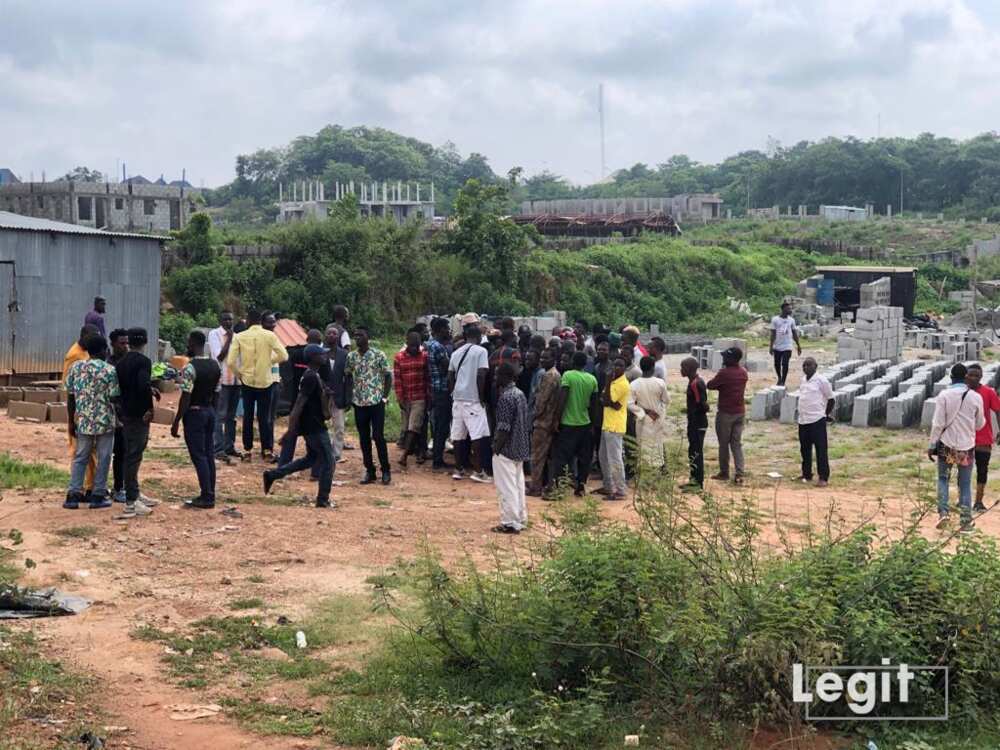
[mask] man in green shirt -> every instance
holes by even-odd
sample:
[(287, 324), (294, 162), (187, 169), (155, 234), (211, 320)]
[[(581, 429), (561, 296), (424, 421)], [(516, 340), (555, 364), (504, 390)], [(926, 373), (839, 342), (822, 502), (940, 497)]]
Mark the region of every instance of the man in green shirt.
[(550, 494), (554, 484), (563, 478), (575, 460), (574, 494), (581, 497), (584, 493), (585, 482), (589, 472), (593, 453), (592, 423), (598, 407), (598, 386), (596, 378), (583, 370), (587, 364), (587, 355), (583, 352), (576, 352), (572, 357), (570, 369), (563, 373), (556, 408), (559, 426), (555, 444), (553, 470), (550, 481)]

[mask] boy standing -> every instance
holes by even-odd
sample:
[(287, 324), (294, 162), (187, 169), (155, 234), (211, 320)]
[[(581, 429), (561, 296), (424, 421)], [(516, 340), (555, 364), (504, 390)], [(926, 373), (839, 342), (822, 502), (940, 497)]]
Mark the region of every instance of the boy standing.
[(688, 456), (690, 468), (690, 481), (683, 489), (694, 491), (701, 490), (704, 484), (704, 441), (708, 426), (709, 403), (705, 381), (698, 374), (698, 361), (691, 356), (681, 361), (681, 374), (688, 379), (688, 386), (686, 390), (686, 401)]

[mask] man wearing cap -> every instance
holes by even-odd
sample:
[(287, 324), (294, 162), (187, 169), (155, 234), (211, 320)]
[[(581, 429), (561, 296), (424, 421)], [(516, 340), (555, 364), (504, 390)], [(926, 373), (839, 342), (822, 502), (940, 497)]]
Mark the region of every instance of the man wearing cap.
[(309, 344), (304, 348), (303, 357), (308, 367), (300, 382), (299, 391), (289, 417), (288, 429), (279, 441), (282, 445), (294, 442), (296, 434), (305, 440), (307, 452), (305, 456), (289, 463), (263, 472), (263, 487), (265, 495), (269, 493), (274, 482), (293, 473), (311, 468), (316, 464), (319, 469), (317, 497), (315, 504), (317, 508), (331, 508), (336, 506), (329, 501), (335, 462), (327, 425), (329, 414), (329, 404), (318, 372), (327, 360), (326, 350), (319, 344)]
[(471, 441), (472, 480), (483, 483), (490, 483), (490, 478), (483, 469), (482, 456), (482, 441), (490, 435), (486, 409), (489, 362), (487, 350), (479, 344), (482, 336), (478, 316), (473, 313), (468, 313), (461, 318), (465, 342), (453, 352), (449, 363), (448, 384), (453, 399), (451, 439), (455, 447), (457, 467), (452, 479), (461, 480), (465, 478), (464, 468), (467, 463), (467, 441)]
[(734, 483), (742, 484), (745, 472), (744, 456), (742, 446), (742, 434), (745, 423), (745, 392), (749, 376), (747, 372), (740, 364), (743, 354), (739, 348), (732, 347), (722, 352), (723, 367), (707, 384), (708, 390), (717, 390), (719, 394), (716, 418), (716, 432), (719, 443), (719, 473), (712, 477), (715, 480), (726, 480), (730, 479), (729, 462), (731, 452), (735, 463)]

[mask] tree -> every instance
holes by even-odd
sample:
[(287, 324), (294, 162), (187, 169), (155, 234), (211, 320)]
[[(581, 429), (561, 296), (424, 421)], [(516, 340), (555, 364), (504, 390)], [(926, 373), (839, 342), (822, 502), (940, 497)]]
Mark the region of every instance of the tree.
[(105, 177), (100, 171), (91, 169), (85, 166), (77, 166), (64, 175), (61, 179), (62, 181), (95, 183), (104, 181)]
[(218, 256), (217, 247), (214, 243), (211, 235), (212, 225), (211, 218), (205, 212), (197, 212), (191, 216), (187, 226), (183, 229), (174, 233), (175, 238), (174, 249), (179, 259), (187, 265), (205, 265), (213, 262)]

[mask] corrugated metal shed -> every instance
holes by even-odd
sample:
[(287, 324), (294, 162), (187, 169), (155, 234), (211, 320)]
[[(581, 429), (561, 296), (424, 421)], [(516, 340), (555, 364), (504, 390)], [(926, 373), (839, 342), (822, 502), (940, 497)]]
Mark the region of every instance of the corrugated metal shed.
[(158, 338), (162, 237), (145, 235), (105, 232), (84, 227), (0, 212), (0, 376), (55, 373), (60, 371), (64, 354), (77, 338), (85, 315), (97, 295), (107, 299), (106, 326), (108, 331), (118, 327), (141, 326), (147, 329), (151, 343)]
[(307, 342), (307, 333), (303, 327), (295, 320), (282, 318), (276, 321), (274, 332), (282, 345), (286, 347), (305, 346)]

